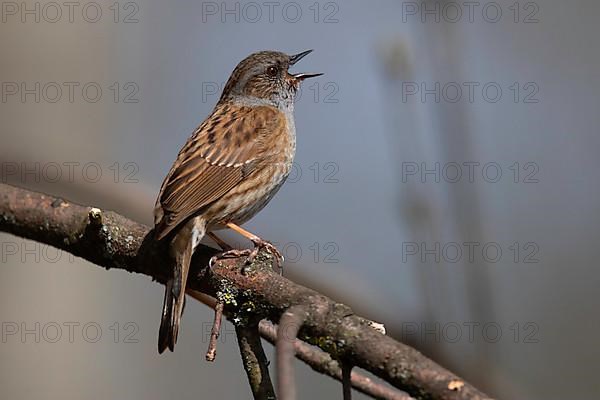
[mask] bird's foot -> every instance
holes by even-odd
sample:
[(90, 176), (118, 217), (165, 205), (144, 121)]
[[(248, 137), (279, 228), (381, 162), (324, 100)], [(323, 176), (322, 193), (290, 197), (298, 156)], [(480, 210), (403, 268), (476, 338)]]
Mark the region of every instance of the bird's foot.
[(283, 270), (282, 266), (284, 261), (284, 257), (276, 247), (270, 242), (257, 238), (253, 238), (252, 241), (255, 247), (252, 250), (248, 249), (232, 249), (216, 255), (211, 258), (209, 262), (209, 267), (212, 268), (214, 264), (220, 260), (224, 259), (246, 257), (245, 265), (249, 265), (253, 263), (260, 250), (264, 249), (275, 257), (275, 262), (281, 275)]
[(261, 249), (264, 249), (275, 257), (275, 262), (281, 275), (283, 271), (282, 265), (283, 267), (284, 258), (278, 249), (271, 243), (262, 239), (258, 238), (251, 239), (255, 247), (248, 256), (246, 262), (247, 264), (251, 264), (254, 260), (254, 259)]
[(212, 268), (212, 267), (215, 263), (216, 262), (223, 259), (235, 258), (244, 257), (242, 256), (250, 257), (251, 254), (253, 250), (246, 249), (240, 250), (236, 249), (232, 249), (216, 255), (211, 258), (209, 262), (209, 267)]

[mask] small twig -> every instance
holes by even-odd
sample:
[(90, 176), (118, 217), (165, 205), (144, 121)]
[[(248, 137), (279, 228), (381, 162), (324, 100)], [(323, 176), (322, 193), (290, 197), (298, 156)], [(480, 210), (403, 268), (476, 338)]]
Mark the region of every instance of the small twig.
[(251, 388), (255, 400), (272, 400), (276, 399), (275, 394), (268, 370), (268, 362), (262, 346), (258, 326), (256, 323), (245, 326), (236, 326), (235, 328), (242, 360)]
[(277, 392), (280, 400), (296, 400), (296, 389), (294, 372), (295, 342), (299, 331), (306, 318), (307, 314), (306, 307), (298, 304), (287, 309), (282, 315), (280, 319), (277, 334), (276, 344), (277, 376)]
[(216, 352), (217, 340), (219, 336), (222, 317), (223, 313), (224, 305), (222, 302), (217, 302), (215, 306), (214, 320), (210, 338), (209, 345), (206, 355), (206, 360), (212, 362), (216, 356)]
[(347, 363), (341, 363), (342, 378), (343, 396), (343, 400), (351, 400), (352, 395), (351, 394), (351, 378), (352, 366)]

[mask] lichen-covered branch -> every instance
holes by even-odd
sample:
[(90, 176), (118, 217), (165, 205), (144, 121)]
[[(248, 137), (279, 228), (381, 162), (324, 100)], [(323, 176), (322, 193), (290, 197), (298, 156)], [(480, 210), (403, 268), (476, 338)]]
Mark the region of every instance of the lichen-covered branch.
[[(266, 318), (276, 322), (291, 305), (307, 305), (306, 318), (298, 334), (300, 339), (320, 347), (337, 359), (349, 360), (354, 366), (365, 369), (418, 399), (490, 399), (487, 395), (424, 356), (414, 349), (396, 341), (372, 328), (369, 321), (354, 314), (348, 306), (338, 303), (315, 291), (296, 284), (272, 271), (273, 258), (267, 253), (261, 252), (249, 267), (241, 268), (245, 259), (226, 259), (216, 263), (210, 271), (206, 267), (210, 258), (218, 251), (202, 245), (195, 253), (188, 281), (188, 287), (208, 294), (223, 302), (226, 315), (235, 322), (243, 322), (256, 318)], [(115, 213), (78, 205), (53, 197), (6, 185), (0, 183), (0, 230), (57, 247), (108, 269), (117, 268), (144, 274), (164, 283), (169, 273), (163, 268), (166, 252), (163, 245), (155, 242), (149, 228)]]

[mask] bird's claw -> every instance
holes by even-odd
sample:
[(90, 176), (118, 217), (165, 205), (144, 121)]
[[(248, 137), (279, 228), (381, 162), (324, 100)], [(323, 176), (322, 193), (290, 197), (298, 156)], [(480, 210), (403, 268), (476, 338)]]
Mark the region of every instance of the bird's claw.
[(253, 250), (246, 249), (240, 250), (236, 249), (233, 249), (220, 253), (212, 257), (209, 261), (209, 266), (211, 269), (216, 261), (223, 259), (234, 258), (238, 258), (244, 256), (245, 256), (249, 257), (252, 251)]
[(267, 241), (260, 239), (254, 239), (252, 241), (255, 247), (251, 252), (247, 259), (246, 263), (251, 264), (258, 253), (262, 249), (264, 249), (275, 257), (275, 262), (280, 273), (282, 274), (284, 258), (280, 251), (271, 243)]
[(247, 249), (240, 250), (236, 249), (229, 250), (214, 256), (209, 260), (209, 268), (212, 268), (216, 262), (222, 259), (245, 257), (246, 257), (245, 265), (251, 265), (261, 249), (264, 249), (275, 257), (275, 262), (281, 275), (282, 273), (282, 266), (284, 261), (284, 257), (276, 247), (270, 242), (260, 239), (252, 240), (255, 247), (251, 250)]

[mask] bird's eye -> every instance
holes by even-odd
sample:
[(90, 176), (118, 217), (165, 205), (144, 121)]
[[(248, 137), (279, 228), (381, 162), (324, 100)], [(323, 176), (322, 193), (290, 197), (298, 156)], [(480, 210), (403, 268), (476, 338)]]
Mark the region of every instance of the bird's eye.
[(267, 68), (267, 74), (272, 77), (276, 76), (278, 72), (278, 71), (277, 67), (273, 66), (271, 66)]

